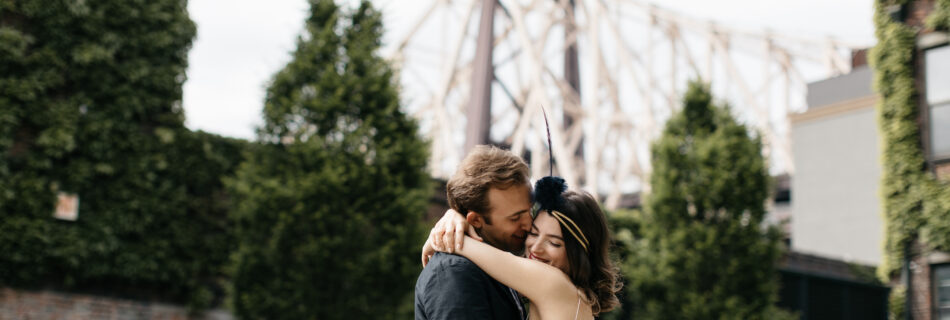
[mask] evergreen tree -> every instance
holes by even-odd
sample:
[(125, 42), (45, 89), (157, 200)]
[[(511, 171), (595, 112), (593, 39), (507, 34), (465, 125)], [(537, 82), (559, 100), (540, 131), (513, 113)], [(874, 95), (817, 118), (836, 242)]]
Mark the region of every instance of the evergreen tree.
[(291, 62), (275, 75), (266, 95), (264, 110), (265, 122), (258, 132), (261, 143), (256, 145), (230, 184), (236, 194), (237, 207), (234, 213), (239, 244), (235, 257), (232, 304), (238, 317), (253, 319), (405, 319), (412, 313), (412, 286), (419, 271), (418, 250), (424, 239), (420, 223), (429, 193), (425, 144), (417, 135), (417, 124), (401, 111), (391, 69), (377, 54), (382, 28), (380, 14), (365, 1), (347, 14), (330, 0), (313, 0), (305, 34), (299, 40)]
[(653, 170), (650, 180), (652, 190), (646, 199), (645, 213), (633, 234), (642, 234), (636, 242), (629, 235), (625, 241), (633, 247), (624, 264), (625, 276), (629, 283), (627, 294), (633, 305), (633, 315), (639, 319), (772, 319), (784, 314), (772, 307), (777, 298), (778, 281), (775, 266), (780, 255), (779, 233), (776, 227), (764, 227), (762, 223), (766, 212), (764, 205), (769, 193), (769, 178), (759, 139), (750, 135), (746, 127), (737, 123), (730, 114), (727, 107), (714, 106), (708, 87), (698, 82), (691, 82), (684, 98), (683, 109), (669, 120), (660, 139), (652, 147)]

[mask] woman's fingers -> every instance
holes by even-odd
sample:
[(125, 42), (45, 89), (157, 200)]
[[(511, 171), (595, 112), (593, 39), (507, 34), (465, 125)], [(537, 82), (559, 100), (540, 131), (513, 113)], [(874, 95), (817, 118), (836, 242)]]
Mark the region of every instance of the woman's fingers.
[(442, 239), (442, 232), (438, 226), (438, 224), (436, 227), (432, 229), (430, 233), (429, 240), (430, 241), (433, 248), (438, 251), (444, 251), (443, 248), (441, 241)]
[(479, 242), (484, 242), (484, 241), (481, 236), (478, 235), (474, 227), (470, 225), (469, 224), (468, 229), (466, 234), (476, 240), (481, 241)]
[(454, 243), (455, 233), (456, 233), (454, 228), (449, 228), (444, 232), (443, 237), (443, 247), (444, 251), (450, 253), (454, 253), (455, 249)]
[(464, 238), (466, 229), (466, 225), (462, 222), (460, 221), (455, 224), (455, 230), (454, 228), (455, 238), (455, 250), (461, 250), (463, 245)]
[(431, 236), (426, 242), (423, 247), (422, 250), (421, 258), (423, 267), (425, 267), (434, 252), (431, 241)]
[(461, 248), (466, 229), (468, 225), (464, 217), (456, 211), (449, 209), (435, 225), (430, 232), (428, 241), (431, 241), (431, 245), (434, 250), (444, 252), (453, 253)]
[(454, 216), (458, 215), (453, 209), (449, 209), (437, 222), (433, 228), (430, 236), (433, 240), (433, 246), (436, 250), (441, 251), (447, 251), (450, 249), (446, 246), (452, 243), (447, 243), (444, 240), (444, 234), (447, 230), (447, 227)]

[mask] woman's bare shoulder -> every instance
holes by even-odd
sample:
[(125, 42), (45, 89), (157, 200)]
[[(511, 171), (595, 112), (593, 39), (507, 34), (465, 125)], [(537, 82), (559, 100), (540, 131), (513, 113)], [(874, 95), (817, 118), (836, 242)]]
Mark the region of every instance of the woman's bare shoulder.
[[(542, 296), (538, 297), (536, 303), (544, 305), (550, 304), (555, 305), (563, 305), (568, 302), (573, 307), (579, 296), (578, 288), (572, 283), (568, 275), (553, 266), (545, 265), (551, 268), (544, 271), (548, 273), (545, 284), (539, 284), (544, 288)], [(551, 272), (552, 270), (557, 272)]]

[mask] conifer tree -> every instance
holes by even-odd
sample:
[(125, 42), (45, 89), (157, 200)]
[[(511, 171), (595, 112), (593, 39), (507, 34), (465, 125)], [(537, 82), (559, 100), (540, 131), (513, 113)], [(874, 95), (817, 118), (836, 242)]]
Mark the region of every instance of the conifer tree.
[(412, 315), (412, 286), (419, 271), (418, 250), (424, 240), (420, 224), (429, 191), (425, 169), (426, 151), (424, 142), (418, 136), (416, 123), (400, 110), (399, 98), (390, 67), (377, 55), (382, 29), (380, 14), (365, 1), (348, 13), (329, 0), (314, 0), (306, 24), (306, 33), (300, 37), (291, 62), (275, 75), (267, 91), (264, 109), (265, 122), (258, 132), (260, 144), (256, 145), (230, 184), (236, 195), (237, 206), (234, 215), (239, 243), (235, 257), (232, 304), (238, 317), (252, 319), (403, 319)]
[(750, 136), (746, 127), (737, 123), (726, 108), (714, 105), (708, 87), (698, 82), (691, 82), (684, 97), (683, 109), (669, 120), (660, 139), (652, 147), (651, 193), (646, 197), (645, 212), (635, 233), (640, 237), (638, 241), (627, 240), (633, 247), (624, 264), (625, 276), (629, 283), (627, 294), (633, 305), (633, 316), (638, 319), (765, 319), (785, 315), (773, 306), (777, 299), (778, 282), (775, 267), (780, 254), (779, 235), (777, 228), (763, 226), (770, 181), (759, 138)]

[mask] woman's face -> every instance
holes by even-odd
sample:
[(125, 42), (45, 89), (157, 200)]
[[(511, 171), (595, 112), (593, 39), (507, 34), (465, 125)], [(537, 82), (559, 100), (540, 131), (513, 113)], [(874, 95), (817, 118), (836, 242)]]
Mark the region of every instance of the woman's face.
[(527, 258), (543, 262), (558, 268), (567, 273), (569, 264), (568, 263), (565, 244), (558, 221), (546, 211), (540, 211), (533, 223), (531, 230), (528, 234), (525, 241), (526, 252), (525, 254)]

